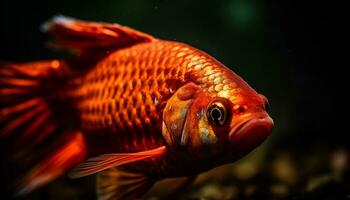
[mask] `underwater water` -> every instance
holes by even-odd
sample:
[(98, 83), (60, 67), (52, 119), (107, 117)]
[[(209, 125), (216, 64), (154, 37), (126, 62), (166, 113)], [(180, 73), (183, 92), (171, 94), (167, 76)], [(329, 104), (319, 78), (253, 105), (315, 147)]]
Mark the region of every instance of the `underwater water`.
[[(346, 53), (344, 28), (347, 24), (344, 15), (344, 5), (328, 2), (297, 3), (293, 1), (224, 0), (220, 1), (121, 0), (79, 1), (55, 0), (46, 1), (42, 0), (17, 2), (6, 0), (1, 0), (0, 61), (24, 61), (62, 58), (68, 55), (47, 50), (45, 44), (51, 38), (40, 32), (39, 26), (54, 15), (60, 14), (84, 20), (113, 22), (128, 26), (163, 39), (183, 42), (207, 52), (241, 76), (254, 88), (268, 98), (270, 103), (270, 115), (274, 120), (275, 126), (272, 134), (264, 143), (244, 158), (234, 163), (218, 167), (198, 176), (194, 182), (184, 188), (176, 188), (177, 180), (158, 184), (146, 194), (145, 199), (255, 199), (350, 199), (350, 158), (347, 107), (347, 79), (344, 53)], [(23, 199), (96, 199), (94, 175), (74, 180), (63, 177), (43, 187)], [(6, 163), (1, 162), (3, 190), (12, 178)], [(5, 198), (10, 198), (7, 190), (3, 192)]]

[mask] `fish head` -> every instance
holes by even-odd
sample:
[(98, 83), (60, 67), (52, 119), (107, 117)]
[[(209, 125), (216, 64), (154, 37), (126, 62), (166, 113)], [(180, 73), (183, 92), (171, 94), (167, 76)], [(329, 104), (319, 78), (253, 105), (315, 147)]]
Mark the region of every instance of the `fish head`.
[(170, 148), (171, 148), (177, 153), (189, 159), (198, 158), (219, 160), (217, 162), (229, 162), (237, 159), (245, 155), (265, 140), (266, 137), (271, 133), (273, 125), (273, 121), (267, 113), (268, 105), (267, 99), (262, 95), (258, 94), (250, 88), (235, 90), (235, 94), (231, 94), (227, 96), (221, 95), (214, 95), (199, 86), (195, 84), (187, 84), (178, 90), (168, 101), (163, 113), (163, 135)]
[(209, 88), (208, 91), (212, 91), (210, 95), (214, 96), (212, 100), (207, 107), (207, 117), (214, 131), (218, 135), (223, 135), (224, 139), (221, 153), (224, 160), (233, 161), (238, 159), (247, 154), (262, 143), (271, 133), (273, 128), (274, 122), (268, 113), (269, 105), (268, 99), (263, 95), (258, 93), (245, 82), (242, 78), (224, 66), (223, 66), (216, 70), (216, 73), (220, 74), (221, 83), (214, 79), (211, 83), (214, 83), (214, 91)]
[[(269, 104), (268, 99), (263, 95), (258, 93), (252, 88), (239, 76), (230, 70), (223, 66), (214, 70), (216, 74), (212, 80), (208, 77), (210, 83), (206, 92), (209, 93), (212, 98), (206, 107), (206, 114), (207, 122), (213, 132), (219, 139), (218, 144), (215, 148), (219, 149), (214, 156), (216, 156), (219, 162), (232, 162), (244, 156), (258, 146), (271, 134), (274, 124), (272, 118), (268, 115)], [(203, 138), (203, 133), (201, 133), (201, 138)]]
[(263, 142), (272, 131), (273, 125), (273, 121), (267, 112), (268, 106), (267, 98), (258, 93), (245, 82), (242, 78), (226, 67), (214, 59), (207, 55), (202, 53), (204, 61), (196, 63), (190, 63), (188, 78), (193, 83), (188, 83), (178, 88), (171, 98), (167, 101), (167, 105), (163, 111), (163, 135), (169, 147), (175, 152), (189, 159), (200, 158), (218, 163), (231, 162), (240, 158), (248, 153)]
[(219, 149), (216, 155), (220, 161), (218, 162), (231, 162), (241, 158), (258, 146), (271, 134), (274, 122), (268, 113), (269, 105), (267, 98), (263, 95), (258, 93), (252, 88), (239, 76), (224, 66), (219, 63), (219, 64), (213, 66), (213, 72), (206, 79), (210, 84), (206, 83), (207, 86), (205, 91), (211, 95), (211, 100), (206, 107), (206, 115), (208, 122), (213, 132), (219, 139), (219, 146), (215, 147)]

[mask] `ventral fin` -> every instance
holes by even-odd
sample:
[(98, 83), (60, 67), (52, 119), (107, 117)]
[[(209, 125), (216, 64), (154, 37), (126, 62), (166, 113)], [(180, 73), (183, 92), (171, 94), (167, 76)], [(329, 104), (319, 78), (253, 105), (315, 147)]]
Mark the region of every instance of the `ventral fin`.
[(154, 158), (163, 155), (166, 151), (166, 146), (162, 146), (155, 149), (144, 151), (133, 153), (120, 153), (104, 154), (97, 157), (91, 158), (80, 164), (73, 169), (68, 175), (71, 178), (77, 178), (89, 175), (114, 167), (142, 160), (149, 158)]
[(78, 53), (82, 55), (90, 53), (103, 52), (114, 50), (144, 42), (150, 42), (156, 40), (155, 38), (149, 35), (118, 24), (114, 24), (98, 22), (91, 22), (83, 21), (63, 16), (56, 16), (51, 20), (42, 25), (42, 30), (53, 35), (55, 39), (53, 43), (52, 43), (54, 47), (64, 48)]
[(114, 167), (109, 169), (102, 172), (98, 173), (97, 178), (97, 195), (99, 200), (110, 200), (112, 199), (117, 200), (121, 199), (125, 200), (130, 199), (141, 199), (148, 189), (150, 189), (156, 180), (143, 174), (139, 173), (128, 172), (124, 169)]

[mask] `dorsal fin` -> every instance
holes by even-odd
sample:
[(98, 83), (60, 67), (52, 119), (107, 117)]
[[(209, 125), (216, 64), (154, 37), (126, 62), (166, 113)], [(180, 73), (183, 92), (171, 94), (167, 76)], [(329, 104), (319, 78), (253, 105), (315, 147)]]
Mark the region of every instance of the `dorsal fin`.
[(56, 16), (51, 20), (42, 25), (42, 31), (52, 34), (56, 40), (52, 43), (55, 47), (59, 47), (74, 51), (82, 55), (92, 52), (113, 50), (133, 45), (138, 43), (155, 41), (157, 39), (149, 35), (121, 25), (98, 22), (91, 22), (83, 21), (63, 16)]

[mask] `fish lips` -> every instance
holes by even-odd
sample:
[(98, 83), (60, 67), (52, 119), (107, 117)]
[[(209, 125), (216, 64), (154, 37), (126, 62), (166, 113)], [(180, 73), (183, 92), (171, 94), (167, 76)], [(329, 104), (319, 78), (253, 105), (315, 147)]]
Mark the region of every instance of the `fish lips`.
[(244, 121), (236, 126), (236, 128), (232, 129), (229, 134), (229, 141), (234, 144), (236, 144), (240, 146), (251, 146), (253, 147), (258, 145), (263, 142), (266, 138), (272, 131), (274, 123), (272, 119), (272, 118), (267, 115), (262, 115), (260, 116), (256, 116)]

